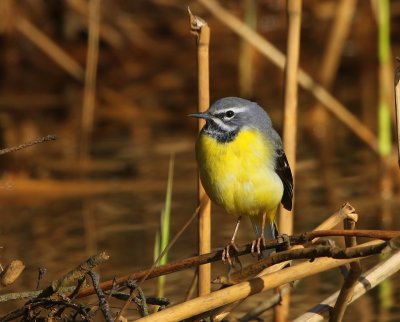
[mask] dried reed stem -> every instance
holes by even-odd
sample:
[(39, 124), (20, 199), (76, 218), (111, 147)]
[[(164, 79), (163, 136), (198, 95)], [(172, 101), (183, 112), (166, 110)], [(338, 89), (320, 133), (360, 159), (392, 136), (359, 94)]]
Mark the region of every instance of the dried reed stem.
[[(323, 87), (317, 83), (303, 70), (299, 68), (298, 75), (298, 81), (301, 86), (308, 91), (352, 131), (375, 152), (378, 152), (378, 148), (376, 136), (360, 120), (347, 110), (345, 106), (341, 103)], [(198, 1), (217, 17), (220, 21), (226, 25), (241, 37), (245, 39), (264, 55), (280, 68), (283, 69), (285, 64), (285, 55), (269, 42), (253, 30), (247, 26), (236, 17), (227, 11), (214, 0), (200, 0)]]
[(397, 60), (397, 64), (395, 76), (395, 88), (396, 118), (397, 137), (398, 157), (398, 164), (400, 168), (400, 67), (399, 62), (400, 64), (400, 58), (398, 57), (395, 59)]
[[(210, 29), (204, 20), (192, 14), (188, 8), (190, 19), (191, 32), (196, 36), (197, 42), (198, 79), (198, 111), (203, 112), (208, 109), (210, 104), (209, 87), (209, 53)], [(199, 255), (209, 253), (211, 249), (211, 203), (199, 179), (198, 182), (198, 199), (201, 206), (200, 210), (198, 226), (199, 240)], [(198, 295), (204, 295), (210, 293), (211, 273), (211, 268), (210, 264), (199, 266), (198, 291)], [(199, 132), (204, 125), (205, 120), (199, 119)]]
[[(343, 319), (344, 313), (350, 300), (353, 295), (354, 288), (362, 272), (362, 268), (359, 260), (350, 263), (350, 269), (347, 275), (343, 285), (329, 319), (330, 322), (341, 322)], [(356, 220), (348, 219), (344, 219), (344, 229), (354, 230), (356, 222)], [(345, 237), (346, 247), (353, 247), (357, 246), (356, 237)]]
[[(286, 154), (292, 171), (293, 179), (295, 179), (296, 165), (296, 150), (297, 128), (298, 92), (298, 84), (297, 82), (298, 76), (300, 49), (301, 18), (302, 4), (302, 0), (287, 0), (287, 10), (288, 26), (286, 48), (287, 46), (287, 57), (284, 70), (285, 76), (283, 135), (283, 142)], [(284, 322), (288, 320), (290, 301), (290, 290), (282, 296), (280, 305), (274, 307), (274, 322)], [(293, 209), (289, 211), (280, 206), (279, 231), (282, 233), (291, 235), (293, 231)]]
[[(361, 275), (354, 289), (354, 293), (350, 300), (349, 304), (353, 302), (368, 291), (376, 286), (400, 270), (400, 251), (397, 251), (390, 257), (384, 261), (378, 264), (365, 273)], [(339, 290), (320, 303), (312, 308), (306, 313), (291, 322), (312, 322), (323, 321), (325, 317), (335, 303), (339, 293)]]
[(86, 61), (83, 107), (81, 123), (81, 135), (80, 158), (81, 162), (87, 160), (90, 147), (91, 135), (93, 130), (93, 126), (96, 92), (96, 83), (99, 46), (100, 15), (100, 6), (101, 0), (91, 0), (89, 4), (89, 16), (88, 47)]

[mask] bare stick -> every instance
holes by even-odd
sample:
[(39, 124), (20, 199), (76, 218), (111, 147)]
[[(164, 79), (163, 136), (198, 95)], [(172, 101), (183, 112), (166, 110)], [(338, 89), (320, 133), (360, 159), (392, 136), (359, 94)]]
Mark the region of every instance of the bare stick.
[(95, 273), (92, 271), (90, 271), (89, 274), (92, 280), (93, 286), (95, 290), (99, 300), (99, 305), (104, 317), (107, 322), (112, 322), (113, 320), (112, 316), (111, 315), (109, 305), (107, 301), (106, 297), (102, 290), (99, 286), (99, 276)]
[(29, 142), (13, 147), (2, 149), (0, 151), (0, 155), (2, 155), (20, 150), (34, 145), (42, 143), (48, 141), (56, 140), (57, 139), (55, 135), (47, 135), (47, 136), (39, 138)]
[[(347, 305), (350, 301), (353, 294), (354, 288), (362, 272), (361, 264), (359, 260), (350, 263), (350, 269), (347, 276), (341, 289), (337, 300), (331, 314), (329, 322), (342, 322), (343, 318)], [(357, 244), (356, 237), (345, 237), (346, 247), (355, 247)], [(350, 230), (354, 230), (356, 220), (346, 219), (344, 222), (344, 227)]]
[(36, 297), (39, 298), (47, 297), (60, 290), (60, 288), (78, 280), (81, 278), (95, 267), (100, 264), (108, 260), (110, 256), (106, 252), (102, 252), (98, 254), (91, 257), (86, 261), (82, 263), (62, 277), (54, 281)]
[[(356, 117), (341, 103), (334, 97), (323, 87), (317, 83), (303, 70), (299, 68), (298, 75), (298, 81), (301, 86), (307, 90), (331, 112), (363, 141), (375, 152), (378, 152), (376, 136)], [(227, 11), (214, 0), (199, 0), (199, 2), (214, 14), (221, 22), (225, 24), (241, 37), (245, 39), (264, 55), (280, 68), (283, 69), (285, 64), (285, 55), (269, 42), (253, 30), (247, 26), (236, 17)]]
[[(293, 179), (295, 179), (296, 165), (296, 150), (297, 128), (298, 83), (297, 82), (299, 65), (300, 44), (302, 0), (287, 0), (287, 9), (288, 27), (286, 47), (287, 47), (287, 58), (285, 64), (285, 80), (284, 105), (283, 142), (286, 154), (292, 171)], [(290, 290), (282, 296), (281, 305), (274, 307), (274, 322), (286, 322), (289, 314)], [(279, 232), (287, 234), (292, 234), (293, 230), (293, 209), (289, 211), (280, 206), (280, 208)]]
[[(198, 77), (198, 112), (204, 112), (210, 106), (209, 90), (209, 53), (210, 29), (205, 21), (199, 17), (192, 14), (189, 8), (188, 9), (190, 20), (191, 32), (196, 36), (197, 42)], [(198, 226), (199, 236), (199, 255), (210, 252), (211, 248), (211, 203), (199, 179), (198, 184), (198, 196), (199, 204), (203, 205), (200, 209)], [(202, 295), (210, 293), (211, 272), (211, 265), (204, 265), (199, 267), (198, 274), (199, 274), (198, 283), (198, 294)], [(204, 125), (204, 120), (199, 119), (199, 132)]]

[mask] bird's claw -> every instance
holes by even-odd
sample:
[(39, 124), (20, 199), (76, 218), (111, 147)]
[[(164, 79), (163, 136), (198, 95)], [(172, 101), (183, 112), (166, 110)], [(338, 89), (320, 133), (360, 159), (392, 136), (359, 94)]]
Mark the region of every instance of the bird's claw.
[(263, 235), (262, 237), (256, 238), (258, 239), (253, 240), (251, 248), (251, 252), (254, 257), (256, 252), (259, 258), (261, 255), (261, 243), (263, 247), (264, 247), (266, 243), (266, 240)]
[[(234, 241), (231, 241), (228, 245), (224, 247), (222, 254), (222, 259), (223, 263), (224, 263), (228, 262), (231, 267), (233, 267), (236, 259), (237, 259), (237, 252), (240, 250)], [(232, 259), (231, 254), (235, 255), (234, 256), (232, 261)]]

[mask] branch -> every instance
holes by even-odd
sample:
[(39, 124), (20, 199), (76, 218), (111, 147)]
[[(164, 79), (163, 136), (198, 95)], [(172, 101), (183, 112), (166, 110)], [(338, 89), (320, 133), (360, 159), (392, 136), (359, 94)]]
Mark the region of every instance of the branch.
[(387, 247), (391, 249), (398, 249), (400, 245), (400, 237), (396, 237), (392, 242), (384, 242), (379, 240), (377, 244), (369, 245), (362, 244), (364, 245), (354, 247), (344, 248), (333, 246), (327, 246), (319, 245), (314, 247), (289, 250), (271, 254), (271, 255), (255, 263), (243, 268), (242, 270), (232, 273), (228, 276), (223, 276), (219, 277), (214, 281), (215, 283), (230, 284), (236, 284), (247, 279), (252, 276), (254, 276), (266, 268), (273, 265), (290, 260), (305, 259), (309, 259), (311, 262), (320, 257), (325, 257), (337, 259), (351, 259), (365, 257), (383, 252)]
[(102, 252), (98, 254), (91, 257), (86, 261), (82, 263), (72, 270), (59, 279), (54, 281), (37, 296), (37, 298), (42, 298), (47, 297), (53, 294), (58, 291), (61, 287), (72, 283), (82, 278), (86, 274), (90, 272), (93, 268), (100, 264), (101, 264), (109, 259), (109, 255), (105, 252)]
[(48, 141), (56, 140), (57, 139), (55, 135), (49, 135), (42, 137), (26, 143), (24, 143), (20, 145), (8, 148), (2, 149), (0, 151), (0, 155), (3, 155), (8, 153), (17, 151), (34, 145), (42, 143)]

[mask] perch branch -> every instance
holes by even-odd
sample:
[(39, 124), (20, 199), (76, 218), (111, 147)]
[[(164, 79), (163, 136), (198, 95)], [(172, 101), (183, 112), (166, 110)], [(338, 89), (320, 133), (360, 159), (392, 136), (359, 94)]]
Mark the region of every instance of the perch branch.
[[(311, 263), (307, 261), (282, 270), (275, 273), (253, 278), (248, 281), (243, 282), (234, 285), (188, 301), (171, 307), (138, 320), (139, 322), (161, 321), (165, 322), (174, 321), (179, 321), (214, 309), (264, 291), (272, 289), (283, 284), (291, 282), (300, 279), (352, 262), (357, 259), (343, 259), (319, 258)], [(383, 243), (379, 242), (374, 241), (364, 244), (364, 246), (370, 246)]]

